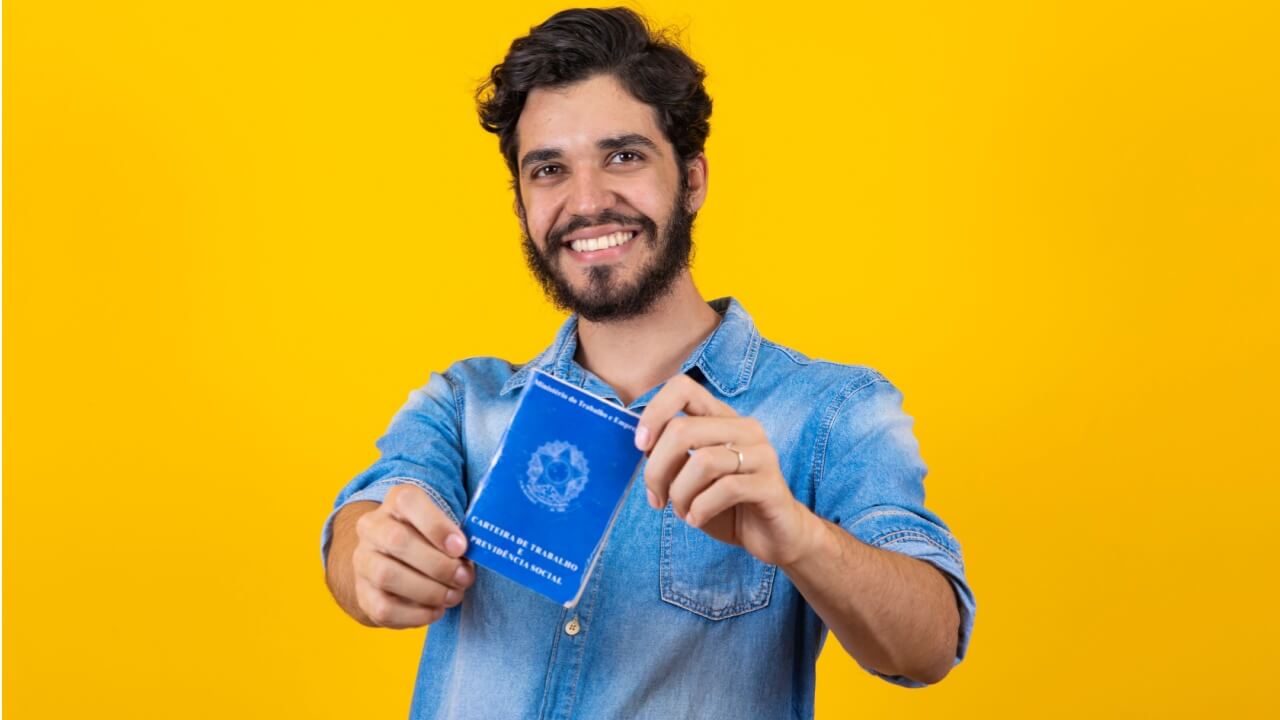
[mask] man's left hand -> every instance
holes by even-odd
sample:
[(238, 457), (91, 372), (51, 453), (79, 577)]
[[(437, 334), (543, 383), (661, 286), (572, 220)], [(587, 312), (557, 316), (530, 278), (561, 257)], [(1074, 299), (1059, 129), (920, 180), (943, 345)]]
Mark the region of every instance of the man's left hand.
[(794, 498), (783, 476), (776, 453), (758, 420), (738, 415), (729, 405), (717, 399), (688, 375), (680, 374), (668, 381), (643, 411), (637, 430), (636, 445), (648, 455), (644, 478), (651, 506), (661, 510), (669, 499), (677, 516), (722, 542), (738, 545), (765, 563), (787, 566), (803, 555), (817, 516)]

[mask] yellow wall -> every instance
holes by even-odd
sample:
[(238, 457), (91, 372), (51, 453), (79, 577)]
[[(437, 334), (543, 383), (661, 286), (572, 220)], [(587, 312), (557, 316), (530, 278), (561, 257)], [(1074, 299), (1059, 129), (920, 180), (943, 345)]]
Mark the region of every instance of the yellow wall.
[[(1256, 716), (1275, 708), (1277, 557), (1277, 241), (1280, 237), (1280, 24), (1275, 3), (857, 3), (747, 10), (735, 3), (645, 3), (653, 19), (686, 27), (687, 45), (706, 66), (716, 106), (709, 146), (711, 194), (698, 223), (695, 277), (706, 296), (737, 295), (768, 337), (821, 357), (877, 367), (902, 389), (929, 467), (929, 501), (962, 539), (980, 608), (970, 658), (940, 685), (916, 692), (866, 676), (832, 643), (820, 662), (817, 717), (999, 717)], [(470, 92), (513, 39), (560, 7), (545, 2), (431, 3), (92, 2), (10, 1), (4, 11), (4, 711), (15, 717), (404, 717), (424, 632), (365, 630), (340, 613), (323, 587), (317, 533), (339, 487), (376, 457), (373, 442), (410, 390), (457, 358), (484, 353), (525, 361), (548, 343), (560, 320), (525, 273), (497, 142), (477, 127)]]

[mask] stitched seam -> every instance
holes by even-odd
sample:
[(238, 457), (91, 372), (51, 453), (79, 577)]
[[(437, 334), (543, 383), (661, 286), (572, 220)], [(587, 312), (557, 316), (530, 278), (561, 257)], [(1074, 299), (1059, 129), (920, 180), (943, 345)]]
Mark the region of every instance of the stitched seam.
[(660, 596), (665, 598), (671, 592), (670, 585), (670, 580), (672, 576), (671, 567), (671, 533), (670, 524), (664, 514), (662, 526), (660, 553), (660, 575), (659, 579), (660, 591)]
[(747, 614), (764, 608), (768, 603), (769, 597), (750, 603), (742, 603), (717, 611), (711, 610), (705, 606), (677, 593), (661, 598), (666, 602), (687, 611), (709, 620), (718, 621)]
[(499, 392), (500, 395), (505, 394), (521, 386), (525, 383), (526, 369), (530, 364), (527, 363), (519, 365), (511, 365), (512, 375), (505, 381), (503, 386)]
[(423, 490), (429, 495), (437, 506), (446, 513), (455, 524), (460, 524), (456, 516), (443, 496), (427, 483), (416, 478), (405, 476), (395, 476), (375, 481), (363, 490), (368, 490), (385, 486), (393, 486), (403, 484), (411, 484)]
[(757, 588), (752, 594), (751, 599), (717, 610), (684, 594), (674, 590), (670, 592), (671, 600), (680, 601), (680, 606), (712, 619), (720, 619), (746, 613), (759, 608), (767, 604), (770, 597), (774, 577), (776, 573), (776, 565), (764, 565), (765, 571)]
[(806, 365), (817, 364), (829, 365), (835, 367), (846, 369), (860, 370), (868, 372), (876, 376), (880, 379), (885, 379), (879, 372), (865, 365), (850, 363), (846, 363), (820, 358), (810, 358), (806, 357), (801, 353), (785, 346), (764, 338), (763, 342), (767, 343), (777, 349), (787, 353), (800, 364)]
[(815, 445), (815, 458), (811, 468), (810, 483), (816, 493), (825, 470), (826, 453), (830, 435), (836, 419), (847, 400), (865, 388), (875, 383), (884, 381), (882, 377), (876, 372), (868, 381), (865, 377), (860, 377), (856, 380), (867, 380), (863, 384), (854, 388), (855, 380), (849, 381), (841, 392), (829, 407), (824, 418), (818, 441)]
[(850, 526), (855, 527), (867, 521), (877, 517), (890, 516), (912, 517), (913, 513), (901, 510), (879, 510), (863, 515)]
[[(718, 355), (717, 348), (726, 340), (719, 328), (708, 337), (689, 365), (700, 367), (708, 378), (722, 394), (728, 397), (736, 396), (745, 390), (754, 371), (754, 367), (762, 338), (757, 328), (751, 325), (750, 334), (747, 340), (747, 350), (742, 360), (738, 376), (731, 387), (726, 387), (717, 369), (703, 359)], [(727, 320), (728, 307), (726, 304), (725, 316)]]
[(465, 468), (467, 460), (467, 447), (465, 433), (465, 425), (463, 417), (463, 400), (460, 396), (460, 384), (449, 378), (449, 369), (440, 376), (450, 386), (459, 443), (459, 448), (463, 463), (463, 478), (465, 478)]
[[(554, 362), (555, 372), (551, 374), (568, 380), (568, 370), (573, 361), (573, 356), (576, 351), (578, 321), (576, 315), (571, 323), (563, 329), (565, 333), (557, 338), (559, 345), (556, 349), (556, 356)], [(570, 343), (574, 346), (574, 352), (570, 352)]]
[(762, 581), (762, 585), (768, 585), (770, 593), (760, 599), (749, 603), (740, 603), (718, 611), (714, 611), (680, 593), (672, 592), (662, 597), (663, 601), (704, 618), (715, 621), (732, 618), (762, 609), (768, 605), (771, 598), (772, 581), (776, 573), (776, 566), (767, 565), (766, 580)]
[(781, 352), (787, 356), (794, 363), (801, 366), (805, 366), (812, 364), (813, 360), (805, 359), (798, 355), (791, 349), (766, 339), (762, 338), (762, 344), (766, 344), (772, 348)]
[(752, 334), (749, 343), (747, 355), (744, 360), (738, 381), (738, 386), (734, 389), (736, 394), (747, 388), (753, 375), (759, 352), (763, 339), (758, 331), (752, 326)]
[(710, 356), (714, 356), (714, 349), (721, 340), (719, 328), (698, 347), (696, 355), (689, 362), (689, 368), (698, 367), (702, 372), (721, 394), (728, 396), (731, 395), (724, 386), (713, 363), (706, 359)]
[(876, 547), (880, 547), (908, 540), (919, 540), (925, 542), (946, 554), (952, 560), (958, 564), (962, 564), (962, 560), (951, 550), (930, 536), (918, 530), (897, 530), (886, 532), (874, 539), (870, 544)]
[(560, 619), (554, 627), (554, 633), (547, 663), (547, 670), (545, 675), (542, 702), (538, 715), (539, 719), (545, 719), (547, 715), (553, 708), (550, 702), (554, 694), (551, 690), (554, 674), (563, 625), (571, 610), (566, 608), (562, 610)]
[(432, 487), (428, 486), (424, 489), (437, 505), (448, 515), (455, 525), (461, 525), (460, 521), (445, 498)]
[(782, 352), (786, 353), (796, 363), (802, 365), (828, 365), (833, 367), (866, 371), (882, 379), (886, 379), (879, 372), (867, 366), (853, 363), (846, 363), (820, 358), (810, 358), (795, 350), (765, 338), (761, 338), (763, 342)]

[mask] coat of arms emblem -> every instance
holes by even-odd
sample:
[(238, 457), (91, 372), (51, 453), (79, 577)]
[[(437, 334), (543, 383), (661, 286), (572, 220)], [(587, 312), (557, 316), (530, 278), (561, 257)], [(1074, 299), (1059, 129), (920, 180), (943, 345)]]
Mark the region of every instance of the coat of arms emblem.
[(588, 464), (585, 455), (573, 444), (563, 441), (553, 441), (541, 445), (531, 456), (525, 476), (521, 483), (522, 490), (529, 500), (557, 512), (564, 512), (572, 501), (581, 493), (588, 481)]

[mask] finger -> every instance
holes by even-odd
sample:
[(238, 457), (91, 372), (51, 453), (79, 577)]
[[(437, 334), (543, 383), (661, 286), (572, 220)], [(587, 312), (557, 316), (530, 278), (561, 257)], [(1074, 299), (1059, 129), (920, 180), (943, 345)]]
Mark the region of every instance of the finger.
[(673, 418), (668, 422), (650, 453), (644, 469), (644, 483), (659, 501), (657, 507), (665, 506), (668, 495), (668, 488), (694, 451), (699, 448), (722, 445), (729, 442), (739, 445), (757, 444), (765, 440), (763, 430), (758, 421), (749, 417), (703, 417), (686, 416)]
[(392, 488), (382, 502), (394, 516), (410, 524), (434, 546), (451, 557), (461, 557), (466, 549), (466, 539), (460, 529), (428, 496), (425, 491), (411, 484), (405, 483)]
[(355, 563), (357, 575), (380, 591), (390, 593), (415, 604), (431, 607), (450, 607), (457, 604), (462, 598), (462, 591), (444, 585), (423, 575), (393, 558), (377, 552), (360, 553), (358, 548)]
[(669, 494), (673, 509), (679, 517), (684, 518), (690, 509), (693, 499), (719, 478), (739, 472), (746, 473), (753, 471), (745, 463), (746, 451), (743, 452), (744, 464), (739, 468), (739, 453), (722, 445), (698, 448), (690, 455), (670, 485)]
[(436, 621), (443, 616), (444, 609), (418, 605), (379, 590), (364, 581), (356, 581), (357, 601), (363, 612), (378, 626), (395, 629), (402, 629), (427, 625)]
[(647, 452), (661, 433), (666, 424), (680, 412), (696, 416), (734, 417), (738, 414), (727, 404), (717, 399), (688, 375), (682, 373), (671, 378), (649, 403), (643, 412), (637, 425), (636, 446)]
[(450, 557), (426, 541), (415, 528), (385, 512), (374, 511), (358, 518), (356, 529), (361, 542), (368, 544), (379, 552), (396, 559), (420, 573), (441, 583), (462, 589), (466, 589), (474, 578), (473, 574), (458, 572), (466, 566), (463, 560)]
[(459, 569), (455, 571), (454, 578), (454, 582), (450, 584), (454, 587), (464, 590), (468, 588), (475, 582), (476, 574), (473, 561), (463, 558)]
[(684, 519), (690, 526), (701, 527), (709, 520), (739, 504), (754, 501), (758, 485), (754, 480), (758, 479), (758, 474), (731, 474), (720, 478), (706, 488), (693, 499)]

